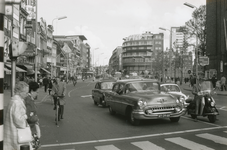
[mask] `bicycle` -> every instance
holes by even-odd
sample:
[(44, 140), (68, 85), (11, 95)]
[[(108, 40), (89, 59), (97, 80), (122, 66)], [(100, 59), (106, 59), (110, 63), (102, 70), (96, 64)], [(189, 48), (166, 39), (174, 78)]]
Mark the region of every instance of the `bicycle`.
[(59, 128), (58, 123), (60, 120), (60, 115), (61, 111), (60, 107), (60, 103), (59, 99), (60, 101), (60, 96), (56, 96), (55, 99), (56, 97), (56, 103), (55, 116), (55, 123)]
[(73, 85), (75, 86), (77, 84), (77, 80), (73, 80)]

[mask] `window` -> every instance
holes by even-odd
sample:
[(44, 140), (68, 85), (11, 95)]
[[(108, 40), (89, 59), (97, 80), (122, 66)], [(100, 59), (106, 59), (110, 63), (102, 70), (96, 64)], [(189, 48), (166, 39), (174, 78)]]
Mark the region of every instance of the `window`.
[(20, 26), (20, 34), (23, 34), (24, 28), (24, 19), (25, 18), (21, 17)]
[(119, 87), (119, 84), (115, 84), (113, 88), (113, 91), (117, 92)]
[(4, 28), (8, 29), (8, 21), (7, 17), (4, 17)]

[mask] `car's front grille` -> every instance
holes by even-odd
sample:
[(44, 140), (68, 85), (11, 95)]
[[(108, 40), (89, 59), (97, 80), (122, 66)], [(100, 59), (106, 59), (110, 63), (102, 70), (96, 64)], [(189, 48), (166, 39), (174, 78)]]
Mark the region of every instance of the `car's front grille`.
[(148, 114), (154, 113), (169, 112), (174, 112), (175, 111), (175, 107), (171, 106), (163, 106), (161, 107), (150, 107), (145, 110), (145, 113)]

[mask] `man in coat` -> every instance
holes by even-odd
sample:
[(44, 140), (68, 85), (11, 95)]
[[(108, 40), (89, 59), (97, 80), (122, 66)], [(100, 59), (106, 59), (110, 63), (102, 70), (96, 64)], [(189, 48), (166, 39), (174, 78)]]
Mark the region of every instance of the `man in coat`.
[(49, 84), (49, 80), (46, 76), (43, 80), (44, 90), (46, 92)]
[(53, 85), (53, 89), (52, 89), (54, 96), (54, 110), (56, 109), (57, 101), (57, 97), (59, 97), (60, 113), (58, 120), (59, 119), (60, 121), (60, 118), (63, 119), (64, 107), (64, 106), (66, 102), (65, 96), (66, 94), (66, 83), (61, 81), (60, 78), (56, 78), (56, 83), (57, 84)]

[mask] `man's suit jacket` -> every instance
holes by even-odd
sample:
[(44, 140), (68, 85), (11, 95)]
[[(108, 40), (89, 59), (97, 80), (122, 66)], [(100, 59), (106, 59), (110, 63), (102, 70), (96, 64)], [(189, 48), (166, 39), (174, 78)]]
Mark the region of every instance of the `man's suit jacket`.
[(66, 94), (66, 83), (64, 82), (60, 82), (57, 84), (53, 85), (53, 93), (56, 94), (57, 94), (57, 96), (67, 95)]

